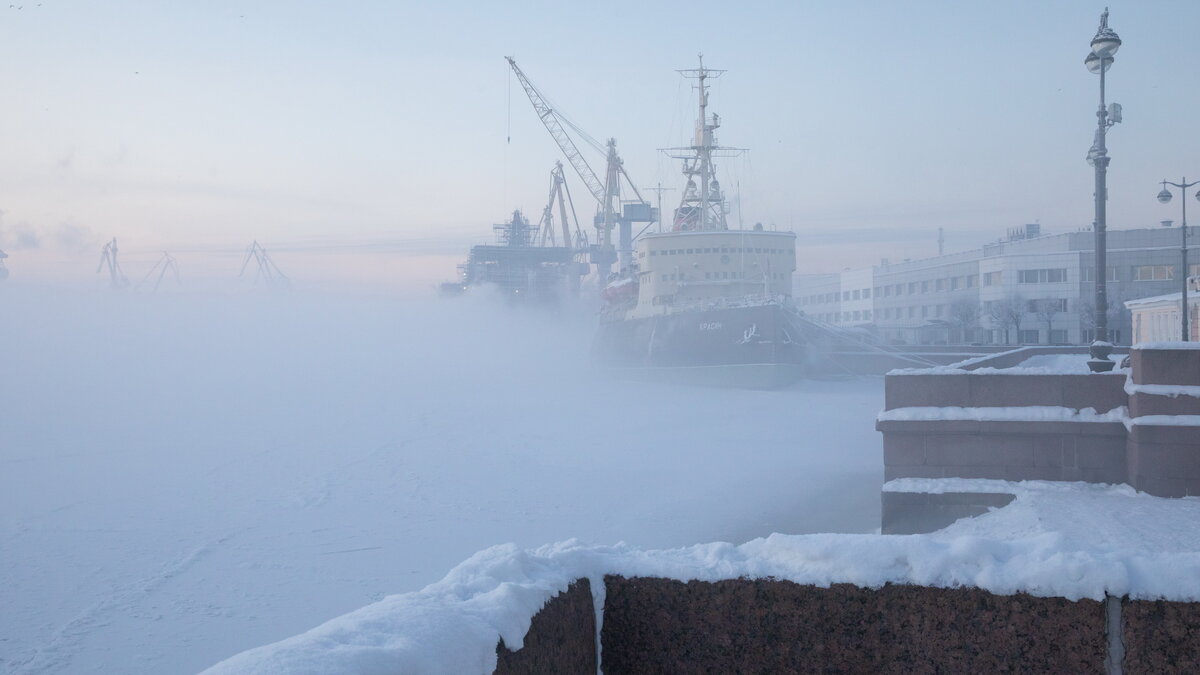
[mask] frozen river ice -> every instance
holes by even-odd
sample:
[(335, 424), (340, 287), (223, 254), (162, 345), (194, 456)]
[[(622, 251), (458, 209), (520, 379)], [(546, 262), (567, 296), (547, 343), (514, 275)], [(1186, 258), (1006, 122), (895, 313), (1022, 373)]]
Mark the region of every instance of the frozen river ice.
[(525, 547), (566, 539), (666, 548), (710, 541), (740, 542), (775, 532), (872, 532), (878, 525), (882, 461), (874, 417), (882, 406), (882, 379), (804, 382), (774, 393), (613, 382), (592, 371), (585, 359), (593, 317), (584, 311), (554, 316), (469, 297), (446, 301), (310, 294), (184, 294), (153, 296), (9, 287), (1, 289), (0, 461), (0, 672), (192, 673), (242, 650), (292, 635), (384, 596), (423, 588), (479, 549), (507, 541)]

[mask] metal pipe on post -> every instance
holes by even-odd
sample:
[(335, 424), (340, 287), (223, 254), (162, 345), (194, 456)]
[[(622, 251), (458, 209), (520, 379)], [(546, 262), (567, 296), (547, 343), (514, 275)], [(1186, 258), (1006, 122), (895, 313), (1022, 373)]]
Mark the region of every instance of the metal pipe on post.
[[(1200, 184), (1200, 180), (1189, 184), (1184, 176), (1179, 184), (1163, 180), (1163, 188), (1157, 197), (1160, 202), (1165, 204), (1170, 202), (1173, 195), (1166, 187), (1169, 185), (1180, 189), (1182, 194), (1181, 255), (1181, 325), (1182, 341), (1190, 341), (1190, 328), (1188, 298), (1188, 283), (1189, 271), (1187, 241), (1188, 228), (1186, 217), (1186, 189)], [(1200, 190), (1195, 196), (1200, 201)]]
[(1109, 341), (1107, 316), (1106, 203), (1106, 170), (1110, 159), (1107, 154), (1106, 135), (1108, 128), (1120, 120), (1120, 107), (1113, 103), (1112, 120), (1105, 102), (1105, 73), (1114, 61), (1114, 56), (1121, 44), (1119, 37), (1108, 26), (1108, 8), (1102, 14), (1099, 28), (1090, 45), (1091, 51), (1084, 61), (1089, 71), (1100, 75), (1100, 103), (1097, 115), (1098, 124), (1095, 140), (1086, 158), (1095, 168), (1095, 285), (1095, 334), (1090, 349), (1089, 369), (1093, 372), (1107, 372), (1112, 370), (1115, 364), (1108, 358), (1113, 346)]

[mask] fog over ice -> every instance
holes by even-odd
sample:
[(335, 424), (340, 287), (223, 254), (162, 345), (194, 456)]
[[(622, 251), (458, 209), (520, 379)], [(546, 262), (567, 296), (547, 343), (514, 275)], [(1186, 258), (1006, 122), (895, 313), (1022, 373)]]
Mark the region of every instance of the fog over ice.
[(197, 292), (165, 286), (159, 295), (8, 283), (0, 293), (0, 579), (0, 670), (16, 672), (193, 672), (241, 650), (287, 637), (383, 596), (422, 588), (480, 548), (509, 541), (525, 547), (569, 538), (658, 548), (721, 540), (739, 542), (774, 532), (868, 532), (877, 529), (882, 469), (873, 418), (883, 402), (880, 380), (806, 381), (774, 393), (613, 381), (591, 368), (586, 355), (596, 319), (590, 310), (512, 307), (482, 292), (451, 300), (254, 289)]

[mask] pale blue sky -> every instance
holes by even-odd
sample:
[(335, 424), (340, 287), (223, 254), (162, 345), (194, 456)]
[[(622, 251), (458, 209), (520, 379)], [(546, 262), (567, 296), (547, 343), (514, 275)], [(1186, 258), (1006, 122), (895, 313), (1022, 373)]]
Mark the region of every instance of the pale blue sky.
[[(393, 242), (392, 250), (441, 255), (429, 274), (452, 277), (452, 262), (516, 206), (536, 217), (545, 201), (549, 171), (559, 154), (502, 58), (511, 53), (536, 84), (593, 137), (616, 136), (629, 173), (643, 186), (680, 187), (677, 168), (655, 152), (691, 131), (695, 95), (673, 69), (693, 66), (700, 50), (711, 67), (729, 69), (714, 89), (711, 108), (724, 118), (720, 141), (752, 149), (747, 158), (721, 166), (727, 190), (740, 181), (745, 222), (769, 222), (799, 233), (801, 271), (826, 271), (936, 252), (936, 228), (945, 227), (948, 250), (970, 248), (1034, 219), (1051, 233), (1079, 229), (1092, 221), (1091, 170), (1083, 159), (1092, 140), (1099, 82), (1082, 65), (1103, 4), (1082, 1), (689, 3), (71, 2), (44, 0), (0, 11), (0, 78), (7, 92), (0, 114), (0, 245), (16, 255), (32, 233), (46, 253), (117, 236), (131, 249), (240, 249), (253, 238), (282, 248), (315, 241)], [(1131, 228), (1178, 216), (1178, 202), (1164, 208), (1153, 199), (1163, 177), (1200, 176), (1200, 103), (1194, 57), (1200, 2), (1111, 2), (1111, 24), (1125, 42), (1109, 75), (1109, 98), (1124, 104), (1126, 121), (1110, 133), (1110, 225)], [(581, 215), (592, 212), (582, 185), (571, 175)]]

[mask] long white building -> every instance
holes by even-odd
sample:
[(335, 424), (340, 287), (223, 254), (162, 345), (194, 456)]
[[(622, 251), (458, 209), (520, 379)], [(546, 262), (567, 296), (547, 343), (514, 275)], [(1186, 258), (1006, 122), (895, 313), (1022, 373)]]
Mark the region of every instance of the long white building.
[[(844, 327), (859, 327), (892, 344), (933, 344), (959, 342), (994, 344), (1085, 344), (1093, 341), (1094, 309), (1094, 232), (1086, 231), (1044, 236), (1036, 224), (1011, 232), (1007, 238), (975, 250), (904, 262), (881, 261), (879, 265), (831, 274), (796, 275), (793, 294), (800, 309), (817, 320)], [(1132, 325), (1125, 301), (1166, 294), (1179, 288), (1181, 232), (1177, 226), (1107, 231), (1107, 267), (1110, 340), (1127, 345), (1132, 338)], [(1189, 276), (1200, 275), (1200, 253), (1197, 249), (1189, 260)], [(1189, 227), (1189, 239), (1194, 238), (1196, 227)]]

